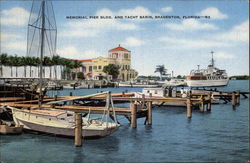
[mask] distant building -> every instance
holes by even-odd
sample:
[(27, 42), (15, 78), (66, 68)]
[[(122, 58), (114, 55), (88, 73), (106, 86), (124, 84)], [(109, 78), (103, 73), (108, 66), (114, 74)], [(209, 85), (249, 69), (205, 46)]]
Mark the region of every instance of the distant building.
[(131, 51), (128, 50), (124, 48), (119, 45), (119, 46), (108, 51), (108, 56), (107, 58), (103, 57), (93, 58), (95, 59), (81, 60), (78, 61), (82, 62), (82, 72), (84, 73), (85, 77), (90, 78), (97, 80), (99, 80), (105, 77), (105, 78), (112, 79), (112, 77), (107, 75), (103, 71), (104, 66), (106, 66), (110, 64), (114, 64), (119, 66), (119, 71), (118, 80), (125, 81), (134, 80), (138, 74), (135, 70), (131, 69)]
[(82, 63), (82, 67), (78, 68), (81, 69), (77, 72), (83, 72), (84, 75), (86, 79), (91, 79), (92, 77), (93, 66), (92, 65), (92, 59), (87, 59), (83, 60), (77, 60)]
[(109, 58), (114, 59), (116, 63), (116, 65), (118, 65), (120, 69), (119, 70), (120, 72), (118, 78), (119, 79), (123, 81), (125, 81), (134, 80), (137, 75), (137, 72), (135, 70), (131, 69), (131, 51), (128, 50), (124, 48), (119, 45), (118, 47), (112, 49), (108, 51)]

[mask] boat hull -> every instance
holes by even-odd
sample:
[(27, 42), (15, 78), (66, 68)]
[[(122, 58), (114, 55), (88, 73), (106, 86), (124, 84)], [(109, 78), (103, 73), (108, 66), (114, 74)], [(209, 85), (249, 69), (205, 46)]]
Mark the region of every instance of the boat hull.
[[(23, 128), (26, 130), (49, 134), (58, 135), (56, 136), (74, 137), (74, 122), (67, 123), (66, 121), (59, 121), (57, 117), (43, 116), (36, 114), (27, 113), (17, 109), (12, 109), (14, 122), (19, 125), (23, 125)], [(118, 126), (117, 124), (108, 122), (104, 122), (101, 124), (89, 124), (83, 123), (82, 132), (82, 136), (85, 138), (93, 138), (104, 137), (111, 134), (115, 131), (117, 130)]]
[(221, 86), (226, 86), (228, 83), (229, 79), (221, 79), (217, 80), (188, 80), (186, 81), (188, 86), (191, 87), (206, 87)]
[[(31, 122), (25, 121), (19, 119), (15, 119), (19, 124), (23, 125), (25, 130), (32, 131), (49, 134), (60, 136), (70, 137), (74, 137), (74, 128), (64, 128), (49, 126), (38, 124), (36, 124)], [(102, 130), (94, 130), (83, 128), (82, 131), (82, 136), (85, 138), (97, 138), (104, 137), (111, 134), (116, 131), (117, 127), (113, 126), (112, 127), (106, 128)]]
[(23, 129), (23, 126), (12, 126), (4, 125), (0, 125), (0, 134), (21, 134)]

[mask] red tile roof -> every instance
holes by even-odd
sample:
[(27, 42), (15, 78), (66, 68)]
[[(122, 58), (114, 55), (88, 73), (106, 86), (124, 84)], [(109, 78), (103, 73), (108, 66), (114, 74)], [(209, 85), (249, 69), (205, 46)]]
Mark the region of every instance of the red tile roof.
[(108, 51), (128, 51), (128, 52), (130, 51), (124, 48), (119, 45), (119, 46)]
[(91, 59), (87, 59), (83, 60), (77, 60), (80, 62), (91, 62), (93, 60)]

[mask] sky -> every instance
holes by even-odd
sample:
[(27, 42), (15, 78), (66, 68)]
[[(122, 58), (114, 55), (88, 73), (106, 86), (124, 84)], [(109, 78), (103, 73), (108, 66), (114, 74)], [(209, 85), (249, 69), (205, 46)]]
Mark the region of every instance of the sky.
[[(214, 51), (215, 66), (221, 69), (225, 69), (230, 76), (235, 75), (249, 75), (249, 2), (244, 0), (222, 0), (218, 1), (194, 0), (181, 1), (167, 0), (137, 0), (133, 1), (129, 0), (113, 1), (115, 0), (75, 1), (65, 1), (52, 1), (57, 25), (57, 54), (63, 57), (74, 59), (89, 59), (101, 56), (107, 58), (109, 50), (119, 45), (131, 51), (132, 57), (132, 68), (138, 71), (139, 75), (159, 75), (154, 72), (157, 65), (164, 65), (170, 74), (173, 70), (175, 76), (180, 75), (188, 75), (192, 69), (196, 69), (198, 64), (202, 68), (206, 68), (211, 58), (211, 51)], [(29, 18), (32, 1), (0, 1), (1, 41), (1, 53), (5, 52), (11, 55), (26, 56), (27, 25)], [(84, 16), (89, 19), (67, 19), (66, 16)], [(209, 18), (203, 17), (199, 19), (190, 18), (186, 19), (182, 16), (209, 16)], [(179, 16), (179, 18), (164, 18), (156, 19), (155, 16)], [(111, 16), (112, 19), (101, 19), (100, 16)], [(154, 19), (148, 18), (139, 18), (141, 16), (152, 16)], [(90, 19), (90, 16), (99, 16), (99, 19)], [(123, 19), (116, 19), (115, 16), (123, 16)], [(138, 18), (125, 18), (125, 16), (133, 16)]]

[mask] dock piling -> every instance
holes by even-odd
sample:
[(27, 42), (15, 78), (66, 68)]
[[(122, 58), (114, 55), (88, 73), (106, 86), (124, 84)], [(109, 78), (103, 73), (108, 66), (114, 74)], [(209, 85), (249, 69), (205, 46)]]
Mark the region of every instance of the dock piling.
[(191, 118), (192, 116), (191, 102), (191, 100), (189, 97), (186, 102), (187, 116), (187, 118)]
[(130, 105), (131, 113), (131, 128), (136, 128), (137, 126), (137, 115), (136, 117), (137, 113), (136, 115), (137, 111), (137, 105), (136, 104), (132, 104)]
[(201, 99), (200, 110), (202, 112), (204, 112), (204, 99), (203, 95), (201, 95)]
[(236, 104), (239, 105), (240, 105), (240, 91), (237, 91), (236, 94)]
[[(73, 105), (73, 100), (71, 100), (70, 102), (69, 100), (69, 105)], [(70, 92), (70, 96), (73, 96), (73, 94), (74, 93)]]
[(148, 108), (147, 119), (147, 123), (148, 125), (152, 125), (152, 101), (149, 101), (148, 104)]
[(232, 92), (232, 106), (235, 107), (236, 103), (236, 96), (235, 92)]
[(211, 93), (209, 93), (208, 98), (207, 111), (210, 112), (211, 110), (211, 99), (212, 101), (211, 97)]
[(76, 113), (75, 116), (75, 146), (78, 147), (82, 146), (82, 118), (80, 113)]

